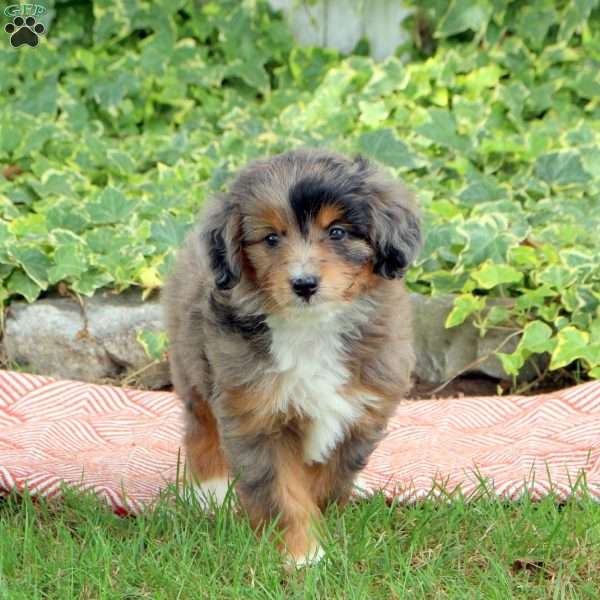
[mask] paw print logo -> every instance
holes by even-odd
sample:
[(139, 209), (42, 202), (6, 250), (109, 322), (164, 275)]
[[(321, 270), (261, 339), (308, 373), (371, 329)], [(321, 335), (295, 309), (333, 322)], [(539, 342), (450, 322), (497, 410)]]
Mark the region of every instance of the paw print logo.
[(10, 40), (11, 45), (16, 48), (24, 44), (34, 47), (38, 45), (39, 35), (45, 34), (45, 27), (41, 23), (37, 23), (35, 18), (30, 15), (25, 20), (20, 16), (16, 16), (11, 23), (6, 24), (4, 30), (11, 35)]

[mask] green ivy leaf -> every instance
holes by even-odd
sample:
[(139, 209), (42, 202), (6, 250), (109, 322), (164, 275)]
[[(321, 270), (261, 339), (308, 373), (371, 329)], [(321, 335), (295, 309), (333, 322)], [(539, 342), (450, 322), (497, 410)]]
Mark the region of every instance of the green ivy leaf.
[(492, 306), (486, 316), (486, 321), (488, 325), (494, 325), (509, 321), (511, 314), (510, 310), (506, 307), (502, 306)]
[(478, 222), (470, 222), (458, 227), (458, 231), (464, 235), (466, 239), (466, 243), (460, 255), (460, 259), (465, 267), (472, 267), (481, 264), (487, 260), (499, 264), (506, 263), (508, 249), (518, 241), (515, 237), (505, 233), (501, 233), (496, 225), (492, 222), (482, 219)]
[(227, 66), (225, 73), (226, 76), (235, 76), (240, 78), (252, 87), (264, 92), (269, 89), (269, 78), (262, 64), (251, 61), (242, 61), (241, 59), (237, 59)]
[(160, 251), (179, 248), (183, 243), (186, 234), (190, 227), (189, 223), (175, 220), (171, 215), (167, 214), (158, 222), (152, 223), (151, 230), (151, 239)]
[(590, 178), (589, 174), (583, 169), (579, 153), (575, 151), (563, 151), (561, 152), (554, 152), (542, 155), (536, 160), (535, 167), (535, 173), (541, 179), (552, 185), (565, 185), (586, 183)]
[(567, 8), (561, 20), (561, 26), (558, 35), (558, 39), (562, 41), (568, 41), (576, 30), (585, 24), (592, 10), (598, 6), (598, 0), (573, 0), (567, 4)]
[(552, 330), (547, 324), (540, 321), (532, 321), (526, 325), (518, 346), (518, 350), (530, 353), (536, 353), (551, 352), (555, 344), (552, 339)]
[(377, 127), (388, 117), (389, 110), (381, 99), (376, 101), (360, 101), (358, 105), (360, 110), (360, 121), (371, 127)]
[(574, 269), (570, 269), (557, 265), (551, 265), (541, 271), (538, 278), (541, 283), (544, 283), (552, 287), (557, 290), (562, 290), (572, 284), (577, 278), (577, 273)]
[(509, 261), (516, 266), (534, 268), (538, 266), (540, 262), (537, 252), (533, 247), (521, 245), (523, 246), (517, 246), (510, 248), (508, 253)]
[(165, 332), (158, 332), (146, 330), (142, 330), (138, 332), (136, 339), (142, 346), (147, 356), (153, 360), (161, 360), (165, 358), (165, 354), (168, 346), (168, 339)]
[(71, 285), (72, 289), (76, 292), (86, 296), (92, 296), (97, 289), (107, 286), (114, 281), (113, 277), (107, 273), (95, 268), (91, 268), (75, 280)]
[(417, 127), (416, 131), (427, 138), (440, 145), (465, 154), (470, 148), (470, 144), (468, 138), (457, 133), (457, 128), (455, 120), (451, 112), (445, 109), (437, 108), (428, 109), (429, 122)]
[(483, 33), (493, 13), (493, 8), (492, 3), (485, 0), (480, 0), (475, 2), (471, 0), (451, 0), (446, 13), (443, 18), (435, 34), (441, 37), (448, 37), (469, 30), (479, 33)]
[(135, 9), (136, 2), (133, 0), (122, 0), (121, 2), (115, 3), (108, 0), (95, 0), (93, 4), (94, 18), (94, 40), (98, 45), (114, 37), (122, 38), (130, 32), (132, 14)]
[(391, 129), (382, 129), (362, 134), (358, 140), (358, 147), (360, 151), (380, 162), (391, 167), (412, 169), (418, 166), (420, 161), (409, 149), (404, 143), (399, 140)]
[(16, 271), (6, 280), (6, 289), (11, 294), (17, 294), (22, 296), (30, 303), (35, 301), (38, 297), (42, 290), (40, 286), (26, 275), (20, 271)]
[(495, 201), (506, 197), (506, 193), (495, 181), (487, 179), (481, 179), (470, 184), (460, 193), (459, 198), (463, 203), (474, 206), (480, 203)]
[(74, 243), (65, 243), (60, 245), (55, 249), (54, 256), (54, 261), (55, 265), (48, 270), (48, 278), (50, 283), (57, 283), (58, 281), (76, 279), (80, 277), (88, 268), (88, 262), (80, 244)]
[(550, 366), (550, 370), (554, 370), (568, 365), (576, 360), (584, 358), (587, 356), (589, 340), (589, 334), (576, 328), (571, 326), (566, 326), (557, 333), (557, 343), (552, 355)]
[(89, 222), (86, 218), (86, 214), (80, 210), (77, 202), (73, 201), (57, 201), (51, 205), (46, 213), (47, 228), (51, 231), (58, 229), (68, 230), (76, 233), (80, 233), (88, 226)]
[(535, 48), (541, 47), (551, 27), (560, 21), (560, 17), (554, 7), (549, 3), (544, 0), (537, 0), (524, 5), (520, 11), (517, 27), (517, 32)]
[(442, 295), (459, 292), (465, 290), (465, 285), (469, 278), (468, 273), (456, 274), (446, 271), (437, 271), (420, 276), (422, 277), (420, 278), (431, 283), (431, 295)]
[(483, 265), (476, 271), (472, 273), (472, 277), (477, 282), (479, 287), (485, 289), (491, 289), (499, 285), (519, 282), (523, 279), (523, 274), (512, 267), (508, 265), (496, 264), (488, 262)]
[(21, 240), (43, 239), (47, 237), (49, 232), (48, 231), (46, 220), (43, 215), (35, 213), (29, 213), (21, 217), (15, 219), (9, 223), (9, 228), (11, 233)]
[(517, 352), (510, 354), (499, 352), (495, 355), (500, 359), (503, 368), (506, 373), (511, 376), (516, 377), (519, 373), (525, 362), (525, 358), (521, 352)]
[[(51, 265), (49, 258), (36, 246), (29, 244), (22, 244), (14, 247), (10, 251), (11, 255), (23, 269), (30, 279), (42, 289), (45, 290), (48, 285), (48, 271)], [(27, 287), (23, 280), (19, 279), (19, 285)]]
[(125, 223), (135, 208), (135, 203), (128, 200), (122, 192), (114, 188), (109, 186), (102, 191), (95, 202), (87, 205), (87, 212), (92, 223), (99, 225)]
[(454, 305), (447, 318), (445, 324), (445, 328), (450, 328), (461, 324), (471, 315), (476, 312), (481, 310), (485, 307), (486, 301), (486, 297), (477, 297), (470, 294), (463, 294), (456, 297), (454, 301)]
[(110, 149), (107, 153), (107, 161), (119, 174), (126, 175), (135, 171), (135, 163), (130, 154), (116, 149)]

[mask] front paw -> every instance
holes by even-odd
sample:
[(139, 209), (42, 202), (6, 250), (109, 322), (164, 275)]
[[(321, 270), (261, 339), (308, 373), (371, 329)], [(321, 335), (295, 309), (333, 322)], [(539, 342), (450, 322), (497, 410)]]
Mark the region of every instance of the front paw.
[(318, 545), (306, 553), (296, 556), (289, 554), (286, 559), (285, 566), (286, 570), (290, 571), (301, 568), (313, 566), (319, 563), (325, 555), (323, 548)]
[(353, 484), (352, 492), (355, 497), (363, 499), (371, 496), (373, 492), (371, 486), (363, 478), (359, 476), (355, 480)]
[(200, 482), (196, 480), (192, 485), (192, 489), (197, 501), (203, 510), (207, 511), (214, 507), (217, 508), (223, 505), (229, 489), (230, 483), (229, 479), (225, 478), (216, 478)]

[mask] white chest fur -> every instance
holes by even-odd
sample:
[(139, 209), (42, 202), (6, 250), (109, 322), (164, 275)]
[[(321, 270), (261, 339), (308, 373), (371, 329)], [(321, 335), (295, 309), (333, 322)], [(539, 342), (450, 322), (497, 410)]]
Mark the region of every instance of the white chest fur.
[(305, 415), (311, 422), (304, 441), (304, 458), (306, 462), (325, 462), (331, 452), (344, 437), (350, 425), (362, 415), (362, 408), (360, 400), (342, 393), (342, 388), (349, 381), (350, 373), (344, 361), (345, 348), (342, 333), (347, 332), (356, 322), (349, 323), (344, 310), (328, 307), (317, 307), (303, 310), (286, 317), (269, 317), (268, 321), (272, 334), (271, 352), (280, 384), (275, 409), (284, 412), (293, 409)]

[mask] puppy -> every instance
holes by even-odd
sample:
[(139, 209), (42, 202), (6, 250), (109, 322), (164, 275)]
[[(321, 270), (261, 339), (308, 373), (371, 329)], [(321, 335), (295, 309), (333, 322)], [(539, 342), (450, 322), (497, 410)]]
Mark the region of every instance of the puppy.
[(170, 344), (169, 356), (174, 385), (186, 408), (185, 446), (188, 468), (202, 496), (223, 500), (230, 478), (237, 481), (236, 491), (255, 528), (278, 516), (285, 552), (296, 565), (318, 559), (322, 553), (318, 541), (320, 511), (330, 501), (344, 502), (352, 491), (354, 478), (365, 465), (399, 400), (408, 390), (414, 359), (411, 342), (410, 311), (402, 277), (421, 244), (419, 219), (410, 194), (361, 157), (352, 160), (323, 150), (296, 150), (249, 164), (231, 185), (229, 191), (206, 201), (198, 226), (191, 231), (176, 260), (174, 270), (162, 293)]

